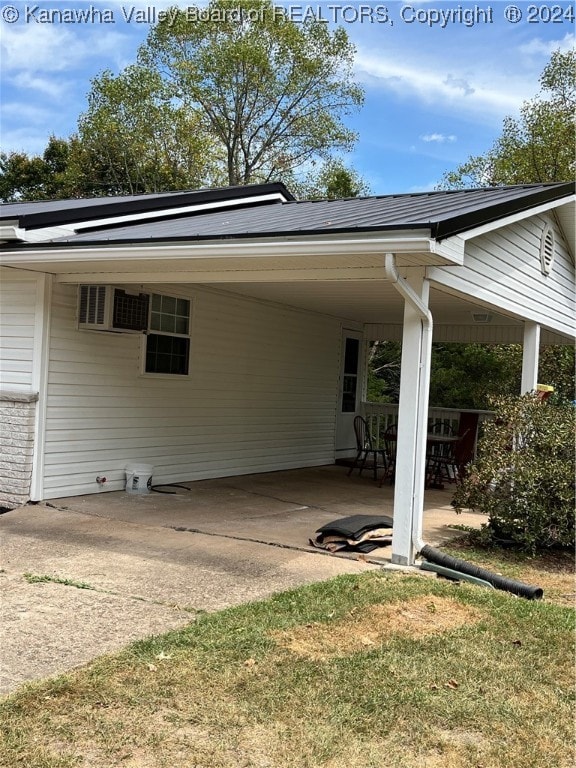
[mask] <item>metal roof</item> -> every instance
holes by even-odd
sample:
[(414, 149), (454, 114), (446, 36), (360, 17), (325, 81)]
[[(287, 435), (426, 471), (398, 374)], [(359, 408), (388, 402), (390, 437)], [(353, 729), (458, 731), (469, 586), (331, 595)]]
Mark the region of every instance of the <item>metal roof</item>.
[(245, 185), (241, 186), (155, 193), (94, 198), (7, 203), (0, 205), (0, 221), (18, 221), (19, 226), (27, 229), (77, 223), (105, 217), (123, 216), (133, 214), (161, 211), (167, 208), (174, 208), (226, 200), (234, 200), (275, 193), (279, 193), (287, 200), (294, 200), (293, 196), (282, 183), (275, 183)]
[(440, 239), (574, 194), (574, 183), (511, 186), (464, 190), (454, 190), (313, 202), (297, 201), (264, 205), (256, 207), (209, 211), (126, 225), (97, 227), (42, 245), (83, 244), (144, 243), (232, 238), (271, 237), (415, 229), (429, 230), (433, 238)]

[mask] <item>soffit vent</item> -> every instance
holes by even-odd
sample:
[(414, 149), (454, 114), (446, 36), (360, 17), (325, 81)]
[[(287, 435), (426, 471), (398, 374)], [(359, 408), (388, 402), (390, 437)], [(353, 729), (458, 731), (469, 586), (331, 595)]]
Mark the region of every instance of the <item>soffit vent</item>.
[(544, 228), (541, 236), (540, 253), (541, 270), (544, 275), (548, 275), (552, 271), (555, 254), (555, 237), (553, 229), (547, 224)]
[(492, 315), (488, 313), (484, 312), (472, 312), (472, 316), (474, 323), (481, 324), (486, 324), (490, 323), (492, 319)]

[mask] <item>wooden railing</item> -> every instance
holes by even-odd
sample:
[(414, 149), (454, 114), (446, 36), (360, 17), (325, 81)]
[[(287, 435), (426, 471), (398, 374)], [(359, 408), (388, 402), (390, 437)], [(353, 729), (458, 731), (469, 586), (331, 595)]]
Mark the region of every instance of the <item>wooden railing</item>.
[[(387, 428), (398, 422), (398, 404), (363, 402), (361, 412), (368, 423), (370, 432), (375, 443), (375, 447), (383, 448), (383, 436)], [(440, 421), (450, 424), (454, 434), (458, 434), (461, 413), (471, 413), (478, 414), (478, 427), (474, 442), (474, 455), (476, 451), (476, 445), (482, 422), (494, 419), (494, 412), (485, 410), (444, 408), (431, 407), (428, 412), (429, 420), (436, 422)]]

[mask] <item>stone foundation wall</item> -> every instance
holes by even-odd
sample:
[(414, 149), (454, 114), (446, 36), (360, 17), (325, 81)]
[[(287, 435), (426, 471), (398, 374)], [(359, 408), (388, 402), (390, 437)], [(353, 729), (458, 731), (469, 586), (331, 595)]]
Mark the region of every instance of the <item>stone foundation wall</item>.
[(36, 404), (38, 399), (38, 393), (30, 393), (2, 391), (0, 395), (0, 507), (14, 508), (26, 503), (30, 498), (30, 491), (33, 461)]

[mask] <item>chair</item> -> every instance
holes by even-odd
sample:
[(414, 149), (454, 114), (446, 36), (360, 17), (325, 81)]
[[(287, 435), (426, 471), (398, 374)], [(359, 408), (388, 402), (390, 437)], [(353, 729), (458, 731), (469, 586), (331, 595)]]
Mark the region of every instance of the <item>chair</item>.
[(466, 464), (469, 460), (468, 435), (471, 430), (467, 429), (452, 442), (437, 444), (438, 450), (430, 453), (427, 460), (426, 487), (433, 486), (443, 488), (444, 481), (451, 483), (457, 483), (463, 476)]
[(395, 423), (388, 426), (383, 435), (383, 439), (385, 454), (385, 471), (380, 481), (380, 487), (382, 486), (385, 480), (389, 478), (391, 486), (393, 484), (395, 475), (396, 450), (397, 444), (397, 424)]
[(368, 459), (371, 455), (373, 463), (373, 475), (375, 480), (377, 479), (378, 463), (378, 457), (381, 456), (385, 471), (387, 466), (385, 450), (374, 447), (373, 439), (367, 422), (362, 416), (356, 416), (354, 420), (354, 429), (356, 440), (356, 446), (357, 454), (355, 459), (347, 474), (350, 475), (356, 467), (359, 467), (359, 475), (361, 475)]

